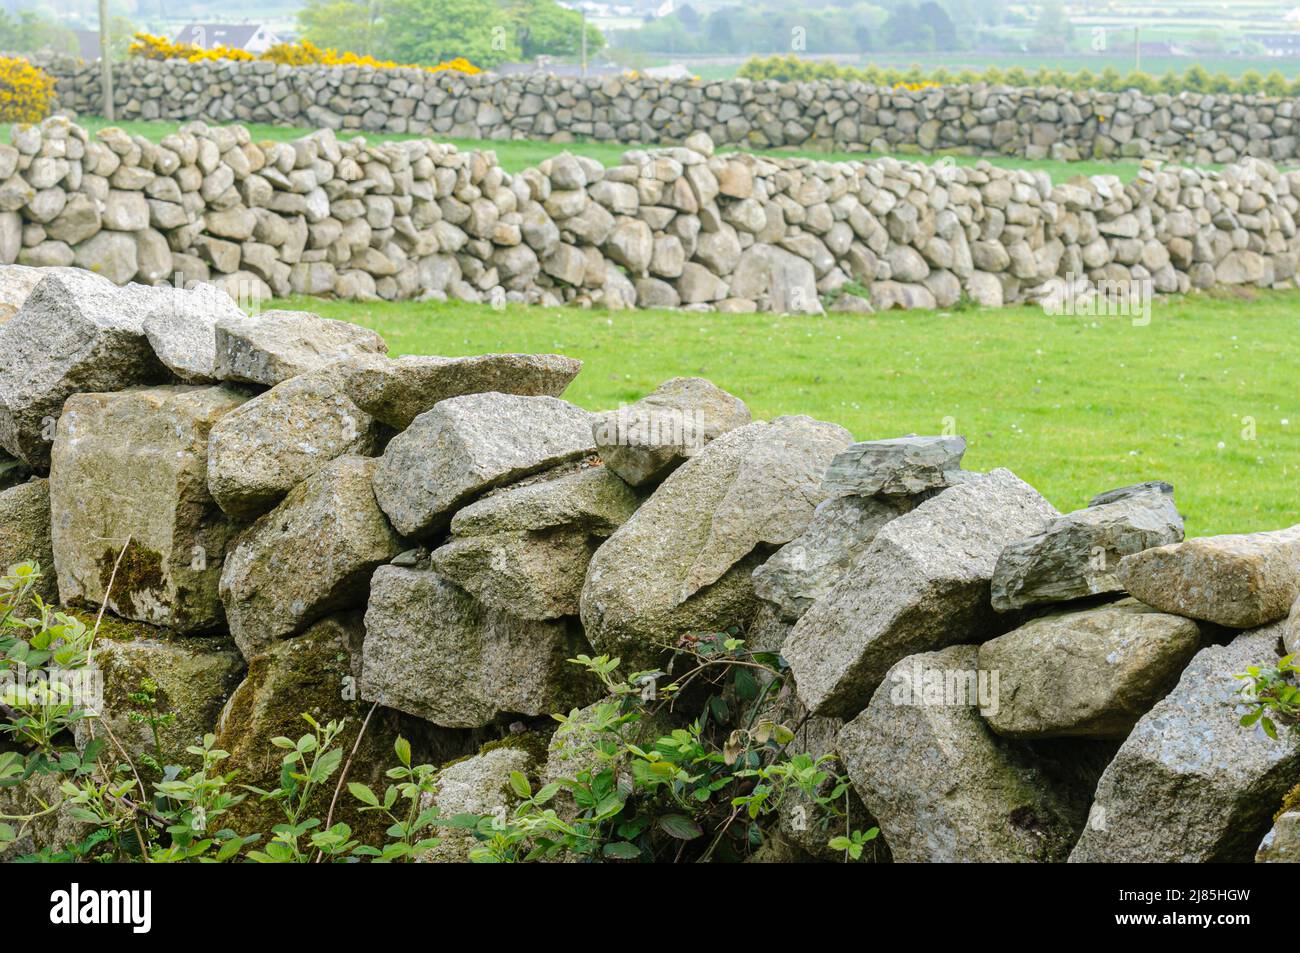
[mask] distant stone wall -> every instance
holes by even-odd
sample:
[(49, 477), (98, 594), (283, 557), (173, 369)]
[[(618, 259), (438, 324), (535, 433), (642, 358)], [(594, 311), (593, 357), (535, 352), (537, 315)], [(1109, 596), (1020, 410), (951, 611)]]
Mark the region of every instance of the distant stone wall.
[(878, 160), (845, 163), (715, 153), (710, 137), (696, 132), (681, 147), (628, 151), (616, 167), (564, 153), (513, 176), (502, 170), (491, 151), (467, 151), (423, 139), (371, 145), (359, 137), (341, 142), (330, 129), (293, 142), (253, 143), (246, 128), (190, 124), (156, 144), (113, 128), (93, 136), (64, 118), (14, 128), (12, 146), (0, 146), (0, 263), (90, 268), (119, 284), (212, 281), (246, 299), (306, 293), (356, 299), (454, 298), (468, 301), (820, 313), (826, 306), (849, 310), (950, 307), (967, 298), (986, 307), (1033, 299), (1084, 308), (1102, 292), (1128, 302), (1141, 296), (1229, 284), (1294, 287), (1300, 241), (1295, 222), (1300, 209), (1300, 175), (1252, 158), (1219, 172), (1151, 167), (1127, 185), (1107, 175), (1054, 186), (1045, 172)]
[[(1065, 159), (1161, 156), (1200, 164), (1233, 162), (1248, 155), (1286, 163), (1297, 156), (1297, 102), (1258, 95), (1185, 93), (1177, 96), (974, 85), (907, 91), (846, 82), (665, 81), (631, 75), (587, 80), (534, 75), (505, 77), (350, 67), (289, 67), (267, 63), (156, 61), (129, 60), (115, 68), (115, 96), (118, 118), (257, 122), (363, 131), (425, 134), (449, 138), (566, 140), (583, 139), (631, 144), (680, 142), (693, 132), (706, 132), (716, 143), (756, 149), (795, 146), (878, 152), (955, 150), (969, 154)], [(98, 66), (65, 59), (49, 62), (64, 108), (98, 114), (102, 100)]]

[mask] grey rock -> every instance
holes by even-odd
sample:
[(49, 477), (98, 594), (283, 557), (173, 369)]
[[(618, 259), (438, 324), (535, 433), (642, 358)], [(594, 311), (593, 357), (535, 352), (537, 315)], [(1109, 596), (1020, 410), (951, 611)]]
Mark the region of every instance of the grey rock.
[(1292, 810), (1278, 815), (1273, 826), (1265, 836), (1256, 853), (1255, 863), (1300, 863), (1300, 811)]
[(581, 632), (571, 620), (527, 621), (487, 607), (434, 571), (383, 565), (374, 573), (366, 616), (366, 633), (360, 689), (361, 697), (447, 727), (478, 727), (506, 713), (540, 716), (590, 701), (596, 687), (581, 669), (565, 660), (585, 650)]
[(800, 698), (814, 714), (850, 717), (862, 708), (890, 667), (906, 656), (997, 633), (998, 623), (989, 603), (989, 584), (998, 556), (1007, 543), (1038, 530), (1058, 512), (1034, 490), (1007, 470), (999, 469), (950, 488), (882, 527), (869, 547), (827, 595), (807, 611), (793, 629), (781, 652), (794, 671)]
[[(437, 792), (424, 807), (435, 807), (440, 817), (449, 818), (459, 815), (506, 816), (516, 808), (520, 800), (510, 784), (511, 775), (516, 772), (527, 775), (536, 772), (538, 766), (532, 755), (524, 748), (502, 747), (481, 753), (450, 765), (440, 772)], [(474, 851), (482, 846), (471, 831), (461, 828), (447, 828), (440, 833), (438, 844), (420, 858), (425, 863), (469, 863)]]
[(898, 438), (856, 443), (837, 456), (825, 474), (825, 489), (829, 495), (911, 495), (952, 485), (966, 447), (965, 438), (958, 436), (909, 436)]
[(743, 402), (702, 378), (673, 378), (631, 405), (598, 415), (593, 422), (593, 435), (597, 452), (608, 467), (634, 487), (660, 482), (679, 465), (721, 434), (751, 422), (749, 410)]
[(216, 368), (216, 324), (223, 319), (238, 321), (245, 316), (228, 294), (210, 285), (201, 284), (190, 290), (166, 289), (156, 304), (144, 318), (143, 329), (154, 352), (162, 363), (178, 377), (191, 383), (206, 383), (218, 380)]
[(1246, 709), (1239, 704), (1241, 683), (1235, 676), (1253, 665), (1275, 664), (1280, 626), (1271, 626), (1241, 633), (1230, 644), (1210, 646), (1199, 651), (1172, 691), (1138, 722), (1101, 778), (1086, 827), (1070, 858), (1071, 862), (1249, 862), (1270, 825), (1271, 814), (1300, 772), (1300, 745), (1290, 732), (1271, 740), (1258, 725), (1248, 729), (1237, 723)]
[(33, 479), (0, 491), (0, 574), (20, 562), (34, 561), (38, 564), (41, 574), (32, 591), (51, 604), (56, 601), (58, 594), (55, 564), (51, 540), (49, 481), (44, 479)]
[(382, 338), (374, 331), (341, 321), (325, 319), (303, 312), (273, 310), (247, 316), (224, 318), (217, 321), (215, 329), (215, 375), (222, 380), (248, 382), (270, 386), (338, 360), (362, 354), (383, 354), (388, 349)]
[(118, 289), (105, 279), (89, 273), (68, 270), (49, 275), (33, 290), (18, 313), (0, 327), (0, 447), (33, 466), (46, 467), (56, 424), (67, 396), (80, 391), (106, 392), (168, 379), (168, 372), (155, 356), (142, 330), (142, 310), (150, 296), (142, 289)]
[(991, 597), (994, 608), (999, 612), (1124, 590), (1115, 574), (1120, 558), (1154, 547), (1182, 541), (1183, 523), (1170, 495), (1158, 491), (1132, 494), (1061, 516), (1039, 533), (1010, 545), (1000, 555), (992, 580)]
[(781, 619), (788, 622), (797, 621), (811, 605), (828, 594), (861, 553), (868, 548), (880, 529), (891, 520), (913, 509), (919, 500), (904, 495), (885, 498), (847, 496), (823, 501), (818, 506), (805, 532), (779, 550), (753, 573), (754, 588), (759, 597), (774, 604)]
[(347, 456), (336, 459), (293, 489), (277, 507), (254, 522), (234, 540), (221, 574), (220, 590), (232, 636), (247, 659), (254, 657), (279, 639), (292, 635), (329, 613), (364, 604), (371, 572), (404, 548), (375, 502), (371, 482), (377, 460)]
[(589, 568), (581, 599), (581, 617), (589, 639), (598, 651), (621, 657), (631, 669), (653, 665), (685, 632), (714, 630), (747, 622), (758, 606), (749, 575), (773, 547), (785, 544), (803, 532), (821, 496), (818, 486), (826, 464), (852, 437), (841, 427), (803, 417), (782, 417), (770, 423), (756, 422), (723, 434), (671, 474), (637, 512), (598, 549)]
[[(1049, 758), (991, 733), (980, 716), (975, 645), (959, 645), (902, 659), (892, 666), (866, 708), (839, 733), (837, 750), (859, 795), (877, 821), (896, 862), (1061, 862), (1067, 857), (1085, 820), (1090, 789)], [(945, 689), (950, 684), (959, 689), (950, 698)]]
[(1131, 598), (1108, 605), (1056, 613), (1032, 620), (1013, 631), (984, 643), (979, 649), (979, 668), (998, 679), (998, 706), (984, 715), (991, 728), (1001, 736), (1017, 738), (1083, 737), (1124, 739), (1139, 719), (1173, 688), (1182, 672), (1200, 646), (1199, 625), (1184, 617), (1157, 612)]
[(489, 489), (556, 465), (579, 459), (593, 452), (590, 414), (557, 398), (484, 393), (445, 399), (414, 420), (409, 428), (389, 442), (375, 476), (375, 495), (399, 532), (409, 536), (427, 536), (445, 528), (454, 511)]
[(525, 396), (560, 396), (582, 367), (582, 361), (554, 354), (489, 354), (462, 358), (408, 355), (395, 358), (367, 357), (350, 360), (345, 366), (345, 385), (348, 395), (360, 407), (388, 426), (403, 431), (417, 417), (444, 399), (469, 394), (492, 392)]
[(213, 498), (226, 514), (240, 520), (250, 520), (274, 506), (292, 488), (336, 458), (345, 455), (369, 456), (378, 451), (378, 429), (373, 419), (357, 407), (344, 392), (344, 373), (339, 362), (291, 378), (254, 397), (213, 425), (208, 450), (208, 485)]
[(244, 401), (246, 395), (225, 387), (170, 385), (104, 394), (76, 394), (66, 403), (52, 451), (50, 487), (53, 550), (62, 602), (97, 607), (102, 603), (119, 616), (188, 633), (219, 629), (224, 619), (217, 587), (232, 528), (207, 492), (207, 439), (213, 424)]

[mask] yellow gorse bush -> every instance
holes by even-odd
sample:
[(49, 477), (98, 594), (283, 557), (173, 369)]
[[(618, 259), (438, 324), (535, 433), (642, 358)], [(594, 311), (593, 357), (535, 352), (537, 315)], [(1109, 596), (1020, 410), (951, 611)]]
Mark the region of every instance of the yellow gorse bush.
[(52, 110), (55, 94), (55, 79), (23, 58), (0, 57), (0, 122), (39, 122), (48, 116)]
[(397, 63), (347, 51), (341, 53), (332, 48), (321, 48), (307, 41), (275, 44), (261, 55), (254, 55), (245, 51), (223, 46), (205, 50), (195, 45), (177, 43), (166, 38), (138, 32), (129, 49), (130, 55), (143, 59), (158, 60), (183, 59), (193, 62), (220, 60), (249, 61), (258, 60), (293, 66), (321, 65), (332, 66), (362, 66), (382, 69), (415, 68), (431, 72), (454, 71), (471, 75), (481, 73), (480, 69), (464, 58), (458, 58), (432, 66)]

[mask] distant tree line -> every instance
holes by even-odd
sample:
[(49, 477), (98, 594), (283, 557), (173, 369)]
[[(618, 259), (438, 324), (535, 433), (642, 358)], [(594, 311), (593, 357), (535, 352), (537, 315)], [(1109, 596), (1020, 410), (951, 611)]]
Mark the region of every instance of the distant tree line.
[[(462, 56), (478, 66), (488, 68), (510, 61), (531, 60), (540, 55), (575, 57), (581, 50), (583, 21), (580, 13), (560, 6), (552, 0), (350, 0), (308, 0), (297, 16), (302, 37), (318, 45), (404, 62), (435, 64)], [(589, 54), (600, 50), (606, 42), (598, 29), (588, 24), (587, 47)]]
[[(999, 0), (810, 0), (794, 9), (787, 0), (756, 0), (701, 12), (688, 1), (670, 15), (648, 22), (636, 30), (624, 30), (610, 34), (613, 46), (635, 52), (670, 52), (688, 55), (807, 52), (826, 53), (856, 53), (876, 51), (942, 51), (968, 49), (981, 33), (995, 27), (1025, 23), (1023, 16), (1009, 9)], [(1041, 26), (1034, 33), (1033, 44), (1044, 49), (1064, 48), (1069, 39), (1069, 23), (1059, 0), (1049, 0), (1040, 9)]]

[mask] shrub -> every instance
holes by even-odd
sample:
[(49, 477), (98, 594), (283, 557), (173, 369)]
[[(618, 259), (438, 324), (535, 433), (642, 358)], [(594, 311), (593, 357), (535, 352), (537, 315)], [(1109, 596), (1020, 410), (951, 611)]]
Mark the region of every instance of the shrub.
[(1053, 86), (1064, 89), (1115, 92), (1134, 89), (1147, 93), (1211, 92), (1222, 93), (1262, 93), (1277, 97), (1300, 94), (1300, 80), (1290, 82), (1276, 70), (1265, 77), (1252, 69), (1235, 81), (1223, 73), (1212, 76), (1198, 65), (1181, 74), (1171, 70), (1159, 78), (1139, 71), (1123, 76), (1111, 65), (1095, 76), (1089, 69), (1069, 74), (1060, 69), (1039, 68), (1031, 74), (1017, 66), (1004, 71), (992, 66), (981, 73), (966, 69), (954, 76), (943, 68), (926, 75), (916, 66), (905, 71), (868, 66), (860, 68), (841, 66), (829, 61), (810, 61), (788, 54), (767, 57), (753, 57), (742, 66), (737, 75), (750, 80), (800, 81), (831, 80), (858, 81), (873, 85), (918, 89), (955, 83), (966, 85), (977, 83), (1023, 87)]
[(382, 69), (413, 68), (433, 72), (453, 71), (470, 75), (477, 74), (482, 71), (464, 58), (457, 58), (431, 66), (397, 63), (347, 51), (341, 53), (332, 48), (321, 48), (308, 41), (275, 44), (263, 54), (256, 56), (245, 51), (225, 46), (204, 49), (191, 44), (178, 44), (166, 38), (138, 32), (129, 49), (130, 55), (141, 59), (156, 60), (182, 59), (192, 62), (221, 60), (244, 61), (265, 61), (292, 66), (320, 65), (333, 66), (363, 66)]
[(55, 79), (23, 58), (0, 57), (0, 122), (38, 122), (47, 117), (52, 110), (55, 97)]

